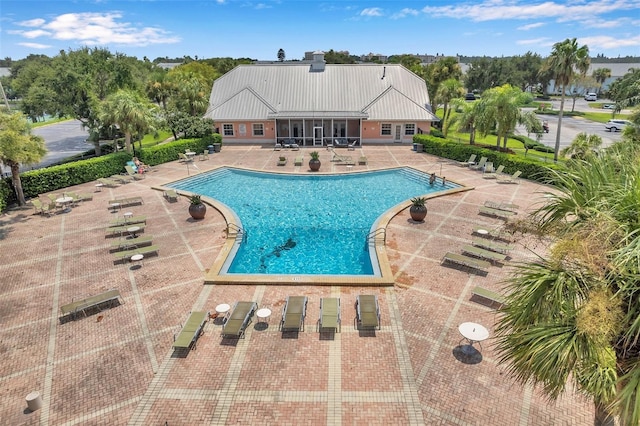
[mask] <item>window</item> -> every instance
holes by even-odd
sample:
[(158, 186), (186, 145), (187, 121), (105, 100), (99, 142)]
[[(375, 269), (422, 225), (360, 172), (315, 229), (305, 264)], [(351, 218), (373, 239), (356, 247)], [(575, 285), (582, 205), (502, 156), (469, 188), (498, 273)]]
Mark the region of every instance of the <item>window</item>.
[(381, 126), (381, 135), (391, 135), (392, 129), (391, 124), (389, 123), (382, 123)]
[(264, 127), (262, 123), (254, 123), (253, 126), (253, 136), (264, 136)]
[(414, 135), (415, 133), (415, 124), (405, 124), (405, 135)]
[(233, 124), (223, 124), (223, 132), (224, 136), (234, 136), (234, 131)]

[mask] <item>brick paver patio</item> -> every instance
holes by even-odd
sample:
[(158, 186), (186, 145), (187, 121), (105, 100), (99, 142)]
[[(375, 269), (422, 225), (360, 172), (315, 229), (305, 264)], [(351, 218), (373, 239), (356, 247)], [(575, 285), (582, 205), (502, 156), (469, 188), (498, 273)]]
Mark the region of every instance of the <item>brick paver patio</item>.
[[(188, 200), (168, 203), (154, 187), (187, 176), (186, 166), (176, 161), (157, 167), (143, 180), (94, 193), (95, 181), (70, 190), (93, 193), (94, 197), (67, 212), (44, 218), (27, 208), (11, 210), (0, 218), (1, 325), (0, 336), (0, 424), (58, 425), (212, 425), (235, 424), (268, 425), (592, 425), (593, 405), (571, 393), (553, 404), (532, 387), (517, 385), (497, 362), (490, 338), (472, 358), (461, 357), (458, 324), (469, 320), (486, 325), (492, 336), (496, 315), (492, 309), (469, 299), (475, 285), (498, 291), (509, 266), (491, 266), (486, 277), (458, 268), (439, 265), (443, 254), (469, 244), (474, 226), (495, 227), (502, 221), (477, 214), (478, 208), (487, 198), (519, 204), (521, 215), (540, 199), (541, 186), (524, 180), (518, 185), (499, 184), (457, 164), (413, 151), (407, 146), (367, 146), (351, 155), (367, 155), (368, 165), (355, 165), (351, 171), (406, 165), (437, 174), (476, 189), (431, 200), (426, 221), (418, 225), (409, 219), (408, 209), (397, 215), (388, 226), (386, 249), (397, 284), (393, 287), (222, 285), (203, 285), (204, 277), (226, 241), (224, 217), (210, 206), (205, 221), (193, 222), (187, 212)], [(215, 305), (249, 299), (273, 311), (266, 328), (254, 319), (243, 340), (221, 339), (219, 321), (208, 321), (196, 349), (187, 353), (172, 351), (173, 336), (192, 310), (214, 311)], [(146, 234), (160, 247), (159, 256), (147, 256), (139, 269), (131, 269), (129, 264), (114, 264), (105, 228), (118, 215), (107, 208), (108, 199), (123, 196), (142, 196), (145, 204), (124, 209), (147, 217)], [(307, 173), (308, 149), (290, 153), (259, 146), (229, 146), (189, 168), (191, 174), (225, 165), (273, 171)], [(85, 318), (60, 323), (60, 305), (114, 288), (120, 290), (122, 305)], [(360, 332), (353, 328), (355, 299), (359, 293), (378, 294), (382, 312), (382, 330)], [(306, 329), (296, 334), (277, 332), (283, 304), (287, 295), (308, 295)], [(329, 339), (316, 333), (320, 297), (341, 297), (343, 330)], [(42, 394), (43, 408), (33, 412), (28, 411), (24, 397), (34, 390)], [(329, 153), (321, 150), (322, 172), (346, 172), (345, 166), (331, 163)], [(520, 261), (529, 255), (524, 241), (517, 241), (510, 257)], [(291, 158), (286, 167), (276, 167), (277, 157), (284, 154)], [(294, 156), (305, 155), (303, 167), (293, 167)]]

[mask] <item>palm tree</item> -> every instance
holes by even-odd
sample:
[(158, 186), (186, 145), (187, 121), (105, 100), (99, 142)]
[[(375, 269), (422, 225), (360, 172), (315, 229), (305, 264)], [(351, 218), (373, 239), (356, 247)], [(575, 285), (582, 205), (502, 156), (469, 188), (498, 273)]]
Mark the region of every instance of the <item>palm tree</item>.
[(598, 93), (599, 95), (603, 84), (606, 80), (606, 79), (611, 77), (611, 69), (607, 68), (601, 68), (594, 70), (592, 76), (596, 81), (599, 87), (598, 88)]
[(125, 135), (125, 149), (131, 153), (131, 142), (132, 134), (138, 134), (146, 132), (153, 129), (155, 120), (154, 110), (154, 106), (141, 96), (135, 92), (126, 89), (122, 89), (109, 96), (101, 105), (101, 121), (106, 125), (116, 124)]
[(41, 137), (31, 134), (31, 130), (29, 124), (25, 118), (21, 113), (8, 113), (4, 111), (0, 113), (0, 162), (10, 168), (12, 176), (12, 183), (20, 206), (24, 206), (26, 202), (21, 183), (19, 169), (21, 164), (36, 164), (45, 156), (46, 152), (44, 141)]
[(479, 103), (482, 105), (477, 108), (481, 113), (476, 119), (479, 131), (484, 135), (486, 135), (495, 129), (497, 136), (496, 146), (500, 148), (500, 141), (503, 140), (503, 149), (506, 149), (508, 137), (513, 131), (517, 123), (523, 121), (523, 114), (521, 110), (520, 105), (530, 99), (530, 94), (524, 93), (519, 88), (506, 84), (485, 91)]
[(559, 42), (554, 44), (551, 54), (547, 60), (544, 67), (552, 71), (555, 80), (555, 84), (560, 86), (561, 94), (561, 102), (558, 117), (558, 122), (554, 155), (554, 161), (557, 161), (559, 152), (562, 120), (567, 87), (571, 82), (574, 76), (578, 71), (581, 75), (585, 76), (590, 63), (588, 46), (584, 45), (579, 48), (575, 38)]
[(457, 129), (462, 132), (469, 131), (469, 144), (474, 146), (478, 117), (482, 114), (481, 109), (484, 105), (480, 102), (467, 102), (461, 99), (456, 99), (452, 102), (458, 113), (456, 116)]
[(500, 361), (519, 382), (539, 385), (551, 399), (557, 399), (563, 392), (569, 379), (577, 390), (593, 400), (596, 410), (595, 425), (613, 424), (613, 416), (619, 416), (622, 425), (637, 425), (640, 419), (640, 350), (638, 343), (640, 332), (640, 294), (637, 290), (640, 254), (640, 224), (637, 213), (640, 209), (640, 139), (613, 144), (600, 156), (590, 156), (588, 161), (576, 160), (567, 171), (552, 171), (555, 188), (560, 192), (547, 194), (544, 204), (524, 221), (543, 239), (551, 235), (556, 239), (535, 262), (516, 266), (516, 272), (509, 280), (508, 295), (497, 326), (497, 349)]
[(443, 104), (443, 116), (442, 120), (443, 126), (443, 135), (446, 137), (448, 131), (451, 108), (451, 102), (455, 99), (462, 97), (465, 91), (460, 81), (452, 78), (444, 81), (440, 84), (435, 95), (436, 104)]
[(563, 149), (559, 154), (563, 157), (569, 157), (573, 159), (578, 159), (585, 160), (596, 154), (602, 144), (602, 140), (600, 136), (593, 134), (588, 134), (585, 132), (581, 132), (575, 137), (570, 146)]

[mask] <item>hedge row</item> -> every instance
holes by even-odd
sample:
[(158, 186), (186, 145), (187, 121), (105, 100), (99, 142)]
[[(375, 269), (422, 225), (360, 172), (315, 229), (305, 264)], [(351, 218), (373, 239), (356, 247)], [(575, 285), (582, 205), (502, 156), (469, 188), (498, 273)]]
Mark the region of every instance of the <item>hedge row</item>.
[(555, 164), (547, 164), (543, 165), (529, 161), (525, 158), (484, 148), (477, 145), (462, 144), (430, 135), (420, 134), (414, 135), (413, 142), (423, 145), (423, 152), (445, 158), (461, 162), (467, 161), (472, 154), (476, 154), (478, 158), (483, 157), (487, 157), (487, 161), (493, 162), (494, 166), (504, 165), (504, 173), (511, 174), (518, 170), (522, 172), (521, 177), (531, 180), (546, 184), (553, 183), (549, 169), (557, 169), (561, 167)]
[[(125, 164), (132, 159), (132, 154), (124, 152), (118, 152), (97, 157), (25, 172), (20, 175), (25, 198), (36, 197), (40, 194), (45, 193), (111, 176), (117, 174), (123, 173)], [(221, 142), (221, 137), (218, 133), (204, 138), (192, 139), (183, 139), (169, 143), (141, 149), (136, 151), (139, 159), (145, 163), (152, 166), (176, 160), (179, 153), (184, 153), (187, 149), (197, 152), (202, 152), (210, 145)], [(8, 205), (16, 204), (17, 200), (10, 177), (0, 180), (0, 211), (4, 211)]]

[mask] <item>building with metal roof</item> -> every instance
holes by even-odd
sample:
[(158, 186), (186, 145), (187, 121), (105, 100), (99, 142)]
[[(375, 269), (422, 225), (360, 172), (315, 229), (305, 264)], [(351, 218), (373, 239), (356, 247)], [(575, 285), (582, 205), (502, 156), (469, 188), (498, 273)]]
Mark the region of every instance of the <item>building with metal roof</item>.
[(431, 111), (431, 104), (425, 81), (401, 65), (393, 64), (359, 64), (339, 65), (325, 64), (323, 52), (315, 52), (314, 59), (308, 62), (285, 62), (277, 64), (240, 65), (214, 82), (207, 111), (205, 117), (213, 120), (225, 143), (232, 142), (244, 143), (271, 142), (294, 139), (301, 146), (321, 146), (340, 140), (358, 144), (367, 143), (411, 142), (414, 134), (429, 131), (431, 122), (439, 120)]

